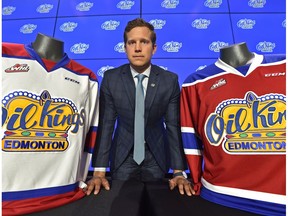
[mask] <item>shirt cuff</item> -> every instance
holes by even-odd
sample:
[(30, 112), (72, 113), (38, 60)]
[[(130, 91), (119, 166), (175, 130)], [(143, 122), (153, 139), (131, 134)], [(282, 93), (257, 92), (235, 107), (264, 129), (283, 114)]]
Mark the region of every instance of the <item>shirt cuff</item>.
[(106, 168), (104, 167), (97, 167), (93, 169), (95, 170), (93, 171), (97, 171), (106, 172)]

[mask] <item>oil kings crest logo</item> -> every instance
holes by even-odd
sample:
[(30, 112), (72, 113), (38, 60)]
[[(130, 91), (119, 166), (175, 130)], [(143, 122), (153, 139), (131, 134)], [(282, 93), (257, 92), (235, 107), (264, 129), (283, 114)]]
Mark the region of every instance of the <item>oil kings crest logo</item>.
[(103, 77), (104, 77), (104, 74), (107, 70), (115, 68), (113, 66), (105, 65), (107, 66), (103, 66), (97, 71), (97, 75)]
[(286, 18), (282, 23), (282, 27), (286, 28)]
[(5, 6), (7, 7), (3, 7), (2, 10), (2, 15), (5, 15), (3, 16), (8, 15), (12, 15), (12, 14), (16, 9), (16, 7), (10, 6)]
[(166, 42), (162, 47), (163, 50), (167, 52), (179, 52), (182, 46), (182, 43), (173, 41), (169, 41), (171, 42)]
[(274, 48), (276, 47), (275, 43), (264, 41), (262, 42), (260, 42), (256, 45), (256, 49), (259, 51), (268, 53), (273, 52)]
[(53, 5), (51, 4), (43, 4), (39, 6), (36, 10), (37, 12), (42, 13), (49, 13), (51, 9), (52, 10), (53, 9)]
[(130, 10), (135, 3), (134, 1), (126, 0), (118, 2), (117, 7), (118, 8), (122, 10)]
[(222, 2), (222, 0), (207, 0), (204, 2), (204, 6), (210, 8), (219, 8), (221, 6)]
[(76, 43), (78, 44), (74, 44), (70, 49), (71, 52), (75, 54), (84, 54), (89, 47), (89, 44), (81, 43)]
[(33, 33), (33, 32), (37, 27), (37, 25), (33, 24), (26, 24), (22, 26), (19, 31), (23, 33), (24, 34), (29, 34)]
[(74, 30), (78, 25), (78, 23), (74, 22), (67, 22), (63, 23), (60, 27), (60, 30), (64, 32), (73, 32)]
[(211, 113), (205, 123), (205, 135), (211, 145), (218, 146), (221, 144), (225, 152), (229, 154), (285, 154), (286, 150), (286, 97), (281, 94), (269, 94), (258, 97), (254, 92), (247, 92), (244, 99), (232, 99), (224, 101), (216, 108), (215, 113)]
[(214, 52), (219, 52), (221, 48), (228, 46), (228, 43), (219, 41), (215, 41), (213, 42), (209, 45), (209, 49)]
[(64, 151), (69, 147), (68, 132), (75, 134), (78, 132), (79, 128), (83, 126), (85, 121), (85, 111), (81, 110), (79, 113), (73, 102), (64, 98), (51, 98), (51, 97), (48, 91), (44, 90), (40, 96), (26, 91), (15, 91), (5, 96), (2, 100), (2, 126), (4, 133), (2, 140), (2, 150), (8, 152), (37, 152)]
[(168, 9), (175, 9), (179, 3), (179, 0), (165, 0), (161, 3), (161, 7)]
[(120, 42), (114, 46), (114, 51), (121, 53), (125, 53), (124, 42)]
[(266, 2), (266, 0), (249, 0), (248, 5), (249, 6), (255, 8), (263, 8), (265, 6)]
[(237, 27), (241, 28), (242, 29), (253, 29), (253, 28), (256, 23), (256, 21), (251, 19), (246, 19), (247, 18), (243, 19), (240, 19), (237, 23)]
[(152, 19), (154, 20), (150, 20), (149, 23), (153, 25), (155, 29), (162, 29), (166, 23), (166, 20), (156, 19)]
[(201, 18), (199, 19), (195, 19), (192, 23), (191, 25), (193, 25), (191, 26), (197, 29), (207, 29), (211, 22), (211, 21), (206, 19)]
[(104, 21), (106, 22), (102, 23), (101, 28), (105, 30), (116, 30), (116, 28), (120, 25), (120, 21), (110, 20), (108, 21)]
[(82, 2), (80, 3), (76, 6), (76, 10), (81, 11), (91, 11), (89, 10), (93, 7), (93, 3), (91, 2)]

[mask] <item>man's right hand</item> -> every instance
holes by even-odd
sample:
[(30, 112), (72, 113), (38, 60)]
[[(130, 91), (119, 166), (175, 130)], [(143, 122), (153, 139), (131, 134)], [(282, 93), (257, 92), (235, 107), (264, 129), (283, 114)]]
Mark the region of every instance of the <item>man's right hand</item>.
[(101, 188), (102, 185), (106, 190), (110, 190), (110, 186), (108, 181), (105, 176), (105, 173), (107, 172), (95, 171), (94, 171), (92, 179), (91, 179), (87, 182), (87, 186), (86, 191), (85, 190), (86, 195), (90, 195), (94, 189), (94, 193), (96, 196), (99, 192)]

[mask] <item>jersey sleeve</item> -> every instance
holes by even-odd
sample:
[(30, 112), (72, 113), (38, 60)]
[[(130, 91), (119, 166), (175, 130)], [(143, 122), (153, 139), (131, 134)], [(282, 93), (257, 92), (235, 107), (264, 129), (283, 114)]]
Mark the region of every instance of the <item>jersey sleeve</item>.
[(85, 117), (87, 121), (87, 130), (86, 136), (84, 140), (84, 151), (82, 155), (81, 168), (85, 172), (81, 172), (85, 175), (80, 177), (81, 179), (85, 179), (90, 167), (92, 157), (93, 149), (94, 149), (96, 140), (98, 127), (99, 105), (99, 83), (97, 77), (94, 72), (84, 66), (73, 60), (72, 60), (65, 66), (70, 70), (74, 71), (81, 76), (88, 76), (87, 87), (87, 99), (85, 105), (85, 109), (86, 115)]
[(81, 162), (82, 169), (86, 171), (82, 172), (84, 173), (83, 179), (85, 179), (87, 173), (88, 173), (92, 158), (92, 155), (96, 140), (97, 134), (98, 125), (99, 107), (98, 85), (98, 82), (90, 81), (89, 82), (90, 87), (89, 96), (89, 101), (86, 105), (90, 104), (90, 107), (86, 107), (89, 109), (89, 115), (90, 123), (89, 130), (86, 136), (84, 150), (83, 155), (83, 159)]
[(184, 150), (187, 159), (190, 172), (193, 181), (194, 189), (197, 195), (199, 195), (201, 186), (202, 166), (202, 145), (201, 141), (197, 135), (196, 127), (197, 129), (197, 122), (199, 110), (199, 99), (197, 93), (195, 89), (195, 85), (189, 85), (187, 86), (183, 86), (181, 91), (180, 104), (180, 110), (181, 130), (183, 142)]
[(90, 106), (89, 119), (91, 119), (90, 128), (88, 133), (86, 137), (85, 147), (85, 151), (90, 153), (91, 154), (92, 154), (95, 144), (97, 133), (98, 126), (99, 106), (98, 84), (98, 82), (92, 81), (90, 81), (89, 85), (90, 85), (89, 102)]

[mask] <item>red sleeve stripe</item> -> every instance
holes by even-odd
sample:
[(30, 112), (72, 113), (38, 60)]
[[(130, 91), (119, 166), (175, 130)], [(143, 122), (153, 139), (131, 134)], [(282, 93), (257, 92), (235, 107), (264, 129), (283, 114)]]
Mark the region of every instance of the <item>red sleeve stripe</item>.
[(85, 151), (91, 153), (92, 153), (95, 145), (97, 133), (97, 127), (91, 127), (86, 137), (85, 146)]

